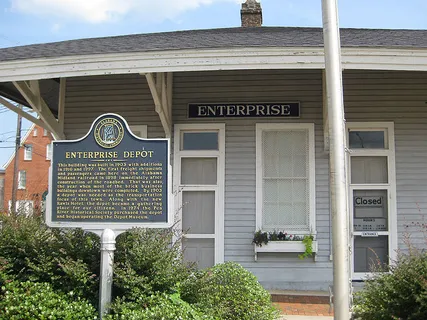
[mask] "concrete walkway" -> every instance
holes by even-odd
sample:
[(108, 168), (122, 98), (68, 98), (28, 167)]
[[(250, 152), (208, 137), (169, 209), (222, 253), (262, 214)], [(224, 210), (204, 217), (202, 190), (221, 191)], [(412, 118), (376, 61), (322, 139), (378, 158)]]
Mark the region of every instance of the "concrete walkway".
[(281, 316), (280, 320), (333, 320), (333, 317), (331, 316), (310, 316), (292, 315), (285, 315)]

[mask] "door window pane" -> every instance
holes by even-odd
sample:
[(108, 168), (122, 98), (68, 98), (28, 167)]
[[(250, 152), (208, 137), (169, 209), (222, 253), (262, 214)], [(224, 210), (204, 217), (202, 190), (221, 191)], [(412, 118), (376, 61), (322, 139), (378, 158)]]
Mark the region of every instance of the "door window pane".
[(354, 241), (354, 246), (355, 250), (354, 255), (354, 272), (368, 272), (381, 271), (380, 267), (383, 267), (388, 264), (388, 236), (369, 237), (355, 236)]
[(184, 259), (189, 262), (195, 262), (198, 269), (203, 269), (214, 265), (214, 239), (192, 239), (184, 238), (183, 241)]
[(353, 221), (354, 225), (354, 231), (388, 231), (388, 215), (387, 190), (355, 190), (353, 194), (353, 201), (354, 217)]
[(182, 197), (182, 224), (184, 232), (191, 234), (215, 234), (215, 191), (184, 191)]
[(218, 132), (183, 132), (182, 137), (181, 146), (181, 150), (218, 150)]
[(388, 183), (388, 174), (387, 157), (383, 156), (369, 156), (365, 157), (353, 156), (351, 158), (351, 184), (365, 184), (384, 183)]
[(182, 158), (181, 165), (181, 184), (188, 185), (217, 185), (217, 158)]
[(385, 141), (385, 131), (349, 131), (349, 143), (350, 149), (356, 149), (360, 148), (371, 149), (382, 149), (386, 148)]

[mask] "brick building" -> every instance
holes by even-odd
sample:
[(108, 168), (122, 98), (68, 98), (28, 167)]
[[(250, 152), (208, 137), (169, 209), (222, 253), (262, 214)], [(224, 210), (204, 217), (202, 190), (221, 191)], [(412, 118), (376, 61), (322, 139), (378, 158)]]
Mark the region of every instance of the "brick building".
[[(46, 130), (34, 124), (23, 138), (19, 152), (17, 195), (17, 209), (24, 210), (27, 214), (32, 213), (39, 213), (42, 211), (43, 201), (46, 195), (48, 188), (48, 173), (50, 165), (51, 151), (50, 143), (53, 139), (51, 134)], [(5, 165), (4, 194), (4, 209), (11, 208), (12, 188), (13, 181), (14, 161), (15, 155), (14, 153)]]

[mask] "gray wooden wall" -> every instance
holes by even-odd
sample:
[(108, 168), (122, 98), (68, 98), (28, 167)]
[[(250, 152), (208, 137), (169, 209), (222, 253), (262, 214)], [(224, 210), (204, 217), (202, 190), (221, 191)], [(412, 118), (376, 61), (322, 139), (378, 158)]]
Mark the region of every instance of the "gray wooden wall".
[[(188, 102), (244, 102), (301, 101), (301, 118), (280, 120), (270, 119), (237, 119), (197, 120), (201, 122), (222, 122), (226, 124), (225, 195), (225, 260), (237, 261), (256, 274), (264, 286), (271, 289), (302, 290), (325, 290), (332, 281), (332, 264), (330, 260), (330, 233), (328, 163), (328, 155), (323, 152), (322, 79), (321, 70), (297, 70), (285, 71), (260, 71), (192, 72), (174, 74), (173, 103), (173, 123), (195, 123), (187, 118), (186, 109)], [(254, 262), (254, 249), (251, 243), (255, 227), (255, 126), (256, 122), (307, 122), (315, 124), (316, 142), (316, 220), (319, 249), (316, 261), (312, 259), (299, 260), (296, 254), (284, 253), (277, 254), (267, 253), (259, 254), (258, 261)], [(397, 203), (400, 244), (402, 248), (405, 225), (410, 225), (414, 222), (423, 222), (427, 212), (427, 73), (409, 72), (346, 71), (344, 75), (345, 104), (347, 121), (395, 121), (396, 142)], [(131, 124), (148, 124), (148, 137), (163, 137), (164, 133), (153, 103), (145, 78), (139, 75), (71, 78), (67, 80), (65, 131), (68, 139), (76, 139), (86, 134), (93, 120), (102, 113), (113, 112), (121, 115)], [(414, 227), (410, 227), (415, 242), (422, 243), (424, 236)]]

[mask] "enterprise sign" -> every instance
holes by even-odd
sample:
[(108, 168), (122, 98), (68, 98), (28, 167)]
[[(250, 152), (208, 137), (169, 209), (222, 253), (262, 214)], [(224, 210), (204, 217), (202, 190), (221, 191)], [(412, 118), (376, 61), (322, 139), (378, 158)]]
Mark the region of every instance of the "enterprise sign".
[(277, 103), (238, 103), (222, 104), (218, 103), (214, 104), (192, 103), (188, 104), (188, 118), (216, 118), (231, 117), (235, 118), (252, 117), (300, 117), (300, 102), (279, 102)]

